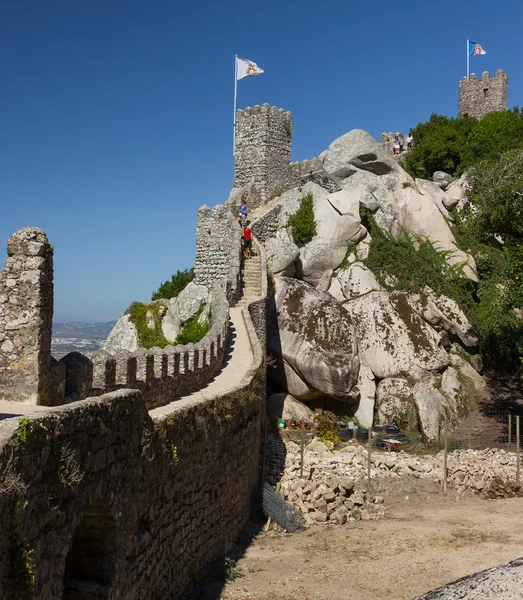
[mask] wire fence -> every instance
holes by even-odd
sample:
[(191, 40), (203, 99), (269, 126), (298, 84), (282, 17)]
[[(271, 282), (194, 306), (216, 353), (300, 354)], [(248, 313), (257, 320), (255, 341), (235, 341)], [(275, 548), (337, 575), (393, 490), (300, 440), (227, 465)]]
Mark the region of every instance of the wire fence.
[[(395, 426), (382, 427), (376, 426), (370, 429), (356, 429), (349, 431), (350, 439), (367, 448), (367, 483), (370, 489), (373, 456), (378, 452), (403, 452), (416, 455), (443, 453), (443, 488), (447, 489), (449, 471), (448, 466), (449, 454), (451, 461), (467, 450), (502, 450), (516, 454), (515, 477), (512, 483), (519, 491), (521, 479), (521, 447), (523, 440), (521, 429), (523, 419), (520, 415), (507, 411), (484, 411), (464, 421), (452, 432), (450, 424), (445, 417), (441, 429), (439, 440), (428, 442), (424, 441), (421, 435), (410, 436), (403, 433)], [(276, 485), (285, 469), (287, 450), (286, 444), (279, 435), (272, 435), (267, 440), (266, 478), (269, 484)], [(313, 425), (306, 428), (301, 424), (286, 430), (286, 438), (298, 444), (301, 448), (300, 477), (303, 477), (304, 449), (316, 432)], [(279, 513), (274, 520), (279, 523), (287, 519), (288, 509), (279, 508)]]

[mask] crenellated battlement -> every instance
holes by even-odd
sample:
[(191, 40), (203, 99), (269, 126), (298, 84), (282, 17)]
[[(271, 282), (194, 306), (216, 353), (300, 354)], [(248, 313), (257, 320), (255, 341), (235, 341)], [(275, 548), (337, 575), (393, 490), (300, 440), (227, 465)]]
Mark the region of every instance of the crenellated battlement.
[(474, 117), (479, 119), (489, 113), (499, 111), (503, 111), (508, 109), (508, 75), (501, 69), (497, 69), (495, 77), (491, 77), (488, 71), (483, 72), (479, 80), (475, 73), (470, 74), (469, 78), (465, 77), (460, 81), (459, 90), (459, 95), (458, 116), (467, 116)]

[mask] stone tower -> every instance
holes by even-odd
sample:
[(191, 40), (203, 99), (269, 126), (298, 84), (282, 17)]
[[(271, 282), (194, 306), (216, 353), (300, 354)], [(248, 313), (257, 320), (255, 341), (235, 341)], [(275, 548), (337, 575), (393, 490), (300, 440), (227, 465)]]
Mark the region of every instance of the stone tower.
[(496, 70), (496, 76), (492, 79), (488, 71), (483, 72), (481, 79), (478, 80), (475, 74), (471, 74), (469, 80), (465, 77), (460, 81), (459, 92), (459, 97), (458, 116), (469, 116), (479, 119), (489, 113), (499, 111), (503, 111), (508, 109), (508, 76), (502, 69)]
[(242, 110), (237, 110), (236, 118), (235, 175), (234, 188), (238, 188), (248, 185), (253, 185), (261, 202), (265, 201), (280, 191), (289, 174), (292, 132), (292, 114), (282, 109), (265, 104)]

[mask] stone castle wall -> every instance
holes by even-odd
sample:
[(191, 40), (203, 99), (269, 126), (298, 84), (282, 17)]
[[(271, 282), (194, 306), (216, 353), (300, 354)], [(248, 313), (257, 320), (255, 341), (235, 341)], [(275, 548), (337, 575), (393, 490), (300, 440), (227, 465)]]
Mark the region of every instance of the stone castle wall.
[[(139, 391), (123, 390), (32, 415), (24, 426), (15, 419), (5, 420), (0, 431), (0, 597), (14, 599), (25, 597), (52, 600), (59, 598), (119, 598), (149, 600), (177, 597), (215, 559), (223, 555), (233, 543), (251, 512), (258, 488), (261, 425), (264, 420), (265, 383), (261, 349), (248, 314), (246, 319), (255, 361), (239, 386), (225, 395), (202, 401), (183, 401), (169, 405), (161, 416), (150, 415)], [(84, 595), (72, 596), (74, 590), (84, 590)]]
[(241, 234), (241, 228), (226, 205), (216, 205), (212, 210), (207, 206), (202, 206), (198, 211), (197, 219), (196, 252), (194, 271), (195, 275), (194, 282), (212, 288), (219, 281), (226, 287), (227, 300), (232, 305), (240, 298)]
[(491, 79), (489, 71), (482, 72), (482, 78), (478, 80), (475, 74), (471, 74), (468, 80), (465, 76), (460, 82), (459, 91), (458, 116), (469, 116), (479, 119), (492, 112), (508, 110), (508, 76), (503, 70), (499, 69), (496, 73), (495, 77)]
[(235, 300), (239, 297), (240, 230), (228, 209), (217, 207), (206, 223), (210, 220), (213, 234), (205, 239), (205, 262), (199, 261), (199, 268), (208, 268), (212, 275), (205, 280), (212, 293), (211, 329), (199, 343), (139, 350), (131, 354), (123, 352), (115, 357), (102, 350), (92, 354), (89, 358), (77, 352), (70, 353), (58, 361), (51, 357), (51, 342), (53, 303), (53, 249), (42, 230), (35, 228), (25, 228), (14, 234), (8, 242), (8, 257), (5, 270), (0, 272), (0, 400), (17, 401), (48, 406), (56, 406), (124, 388), (138, 389), (142, 392), (146, 405), (150, 408), (169, 401), (175, 397), (190, 393), (200, 388), (220, 371), (228, 344), (229, 300)]
[(42, 229), (28, 227), (18, 231), (8, 241), (7, 250), (8, 256), (4, 271), (0, 271), (0, 399), (6, 399), (40, 405), (48, 392), (51, 376), (51, 333), (53, 310), (53, 249)]

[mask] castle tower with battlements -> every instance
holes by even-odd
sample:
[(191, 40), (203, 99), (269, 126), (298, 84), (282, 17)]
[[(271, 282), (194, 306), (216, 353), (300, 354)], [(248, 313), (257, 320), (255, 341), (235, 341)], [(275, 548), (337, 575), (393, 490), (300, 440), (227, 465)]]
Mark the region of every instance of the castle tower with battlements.
[(288, 179), (291, 151), (292, 127), (292, 114), (282, 109), (265, 104), (242, 110), (237, 110), (236, 117), (235, 174), (234, 187), (239, 188), (250, 184), (254, 186), (261, 202), (268, 200), (275, 194), (281, 191), (282, 183)]
[(490, 112), (503, 111), (508, 109), (508, 76), (503, 70), (499, 69), (496, 73), (495, 77), (491, 79), (489, 71), (482, 72), (482, 78), (478, 80), (475, 74), (471, 74), (469, 78), (464, 77), (460, 82), (459, 91), (459, 95), (458, 116), (468, 116), (480, 119)]

